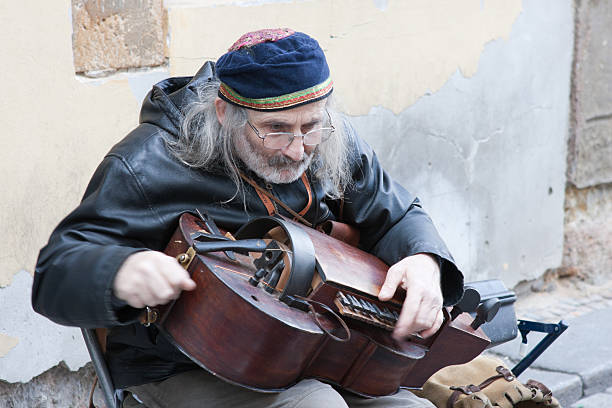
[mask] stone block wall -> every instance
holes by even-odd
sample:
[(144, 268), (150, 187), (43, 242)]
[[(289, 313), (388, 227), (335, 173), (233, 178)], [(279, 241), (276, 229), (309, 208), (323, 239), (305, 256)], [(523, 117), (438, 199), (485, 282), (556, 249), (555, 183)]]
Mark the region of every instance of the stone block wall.
[[(90, 363), (76, 371), (72, 371), (63, 364), (54, 367), (25, 383), (7, 383), (0, 380), (0, 406), (8, 408), (53, 408), (76, 407), (87, 407), (90, 393), (94, 382), (95, 375), (92, 365)], [(103, 406), (103, 395), (96, 391), (94, 401), (97, 407)]]
[(73, 47), (75, 71), (90, 76), (100, 76), (123, 69), (159, 66), (166, 62), (167, 52), (167, 13), (162, 0), (72, 0)]
[(612, 172), (612, 3), (608, 1), (592, 0), (575, 0), (575, 49), (572, 84), (570, 135), (568, 143), (567, 179), (565, 211), (565, 237), (563, 267), (574, 269), (577, 274), (594, 282), (609, 278), (612, 273)]
[(612, 183), (606, 183), (584, 188), (578, 188), (569, 184), (566, 191), (565, 214), (565, 220), (563, 264), (563, 268), (571, 268), (575, 274), (594, 283), (600, 283), (604, 280), (610, 280), (612, 272)]

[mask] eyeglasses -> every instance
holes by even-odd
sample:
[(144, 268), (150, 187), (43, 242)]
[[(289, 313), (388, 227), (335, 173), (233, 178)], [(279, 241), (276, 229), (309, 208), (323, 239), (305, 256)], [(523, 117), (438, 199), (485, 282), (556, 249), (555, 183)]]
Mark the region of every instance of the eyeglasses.
[(247, 123), (259, 138), (262, 139), (263, 144), (266, 148), (273, 149), (282, 149), (288, 147), (296, 137), (302, 137), (303, 144), (309, 146), (317, 145), (327, 140), (331, 135), (335, 129), (331, 123), (329, 127), (324, 127), (313, 129), (303, 134), (295, 134), (291, 132), (269, 132), (262, 135), (256, 127), (247, 120)]

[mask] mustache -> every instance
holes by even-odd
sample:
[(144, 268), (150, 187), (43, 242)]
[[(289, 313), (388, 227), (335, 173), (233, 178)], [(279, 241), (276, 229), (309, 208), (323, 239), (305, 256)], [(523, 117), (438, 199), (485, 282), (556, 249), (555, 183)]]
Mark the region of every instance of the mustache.
[(313, 154), (308, 154), (304, 152), (301, 159), (297, 161), (295, 161), (283, 155), (273, 156), (268, 159), (268, 165), (275, 167), (297, 167), (308, 161)]

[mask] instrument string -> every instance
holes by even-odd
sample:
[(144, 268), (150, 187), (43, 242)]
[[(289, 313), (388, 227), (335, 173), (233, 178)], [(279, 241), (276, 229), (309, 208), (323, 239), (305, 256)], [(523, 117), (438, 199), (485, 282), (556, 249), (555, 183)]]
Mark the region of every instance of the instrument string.
[[(220, 269), (233, 273), (249, 278), (253, 275), (246, 273), (235, 270), (215, 264), (214, 263), (214, 267)], [(276, 292), (279, 292), (276, 288), (270, 285), (264, 281), (259, 281), (262, 283), (266, 286), (272, 289)]]

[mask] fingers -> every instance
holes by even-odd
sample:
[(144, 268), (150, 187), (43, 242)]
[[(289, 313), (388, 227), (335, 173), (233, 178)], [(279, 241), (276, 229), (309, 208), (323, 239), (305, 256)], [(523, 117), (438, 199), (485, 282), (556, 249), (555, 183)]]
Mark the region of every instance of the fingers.
[(443, 316), (442, 309), (439, 309), (431, 313), (416, 316), (402, 310), (392, 335), (396, 340), (400, 340), (412, 335), (418, 335), (424, 338), (426, 338), (434, 334), (439, 330), (443, 323)]
[(384, 282), (379, 293), (378, 298), (382, 301), (387, 301), (391, 299), (394, 295), (398, 287), (402, 282), (404, 275), (402, 269), (397, 267), (396, 264), (389, 269)]
[(196, 285), (187, 272), (178, 263), (175, 259), (160, 252), (152, 251), (134, 253), (128, 257), (117, 273), (113, 286), (115, 296), (125, 301), (131, 306), (139, 308), (164, 304), (178, 297), (182, 290), (193, 290)]
[(419, 333), (423, 338), (427, 338), (434, 334), (439, 330), (442, 325), (444, 321), (444, 315), (442, 309), (443, 308), (439, 308), (435, 318), (434, 323), (429, 329), (424, 330)]
[(410, 335), (418, 334), (423, 337), (427, 337), (435, 333), (440, 327), (443, 321), (443, 316), (441, 306), (441, 300), (439, 303), (437, 298), (422, 288), (411, 287), (412, 290), (408, 290), (397, 322), (393, 333), (393, 337), (399, 340), (405, 338)]
[(417, 254), (405, 258), (391, 267), (388, 272), (387, 277), (379, 294), (380, 300), (387, 300), (391, 298), (396, 288), (401, 285), (406, 291), (406, 296), (397, 322), (392, 336), (399, 340), (411, 335), (416, 334), (427, 337), (435, 333), (441, 326), (443, 322), (442, 304), (443, 300), (439, 279), (439, 266), (432, 256), (425, 254)]
[(167, 284), (175, 295), (176, 297), (183, 290), (193, 290), (195, 287), (195, 282), (190, 277), (187, 271), (182, 267), (178, 263), (174, 258), (161, 254), (163, 257), (157, 265), (159, 275), (166, 281), (161, 285)]

